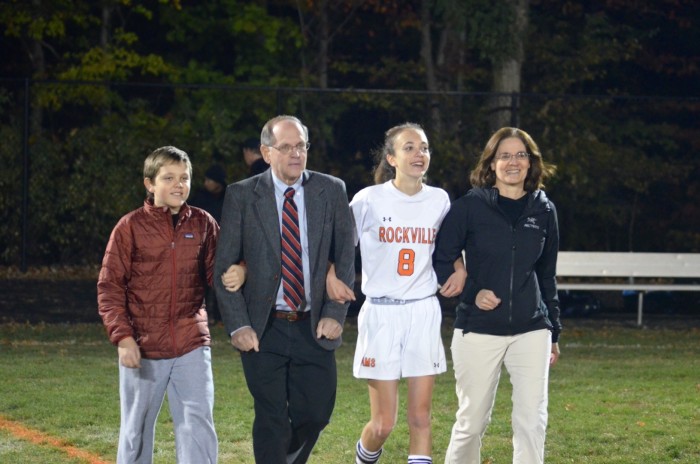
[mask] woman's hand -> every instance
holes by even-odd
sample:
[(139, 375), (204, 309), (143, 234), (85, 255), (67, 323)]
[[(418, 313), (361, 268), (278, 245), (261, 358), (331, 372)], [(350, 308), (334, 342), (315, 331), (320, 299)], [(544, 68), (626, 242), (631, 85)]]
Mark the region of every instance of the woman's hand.
[(489, 311), (497, 308), (501, 304), (501, 299), (496, 296), (493, 291), (487, 289), (483, 289), (478, 292), (475, 301), (475, 305), (480, 309), (485, 311)]
[(342, 280), (338, 279), (335, 273), (335, 269), (334, 264), (330, 264), (328, 268), (326, 279), (326, 291), (330, 299), (338, 303), (344, 304), (350, 301), (355, 301), (356, 298), (352, 289), (347, 286)]
[(553, 343), (552, 345), (550, 357), (550, 366), (553, 366), (558, 360), (560, 355), (560, 351), (558, 343)]
[(465, 283), (467, 276), (467, 271), (463, 267), (460, 269), (456, 269), (445, 282), (441, 287), (439, 292), (442, 296), (447, 297), (453, 297), (457, 296), (461, 294), (464, 288)]

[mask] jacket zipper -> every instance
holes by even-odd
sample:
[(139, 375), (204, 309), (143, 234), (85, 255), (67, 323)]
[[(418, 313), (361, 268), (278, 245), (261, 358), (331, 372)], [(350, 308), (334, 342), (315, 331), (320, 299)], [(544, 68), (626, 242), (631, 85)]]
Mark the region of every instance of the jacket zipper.
[(511, 226), (512, 235), (511, 258), (510, 272), (509, 291), (509, 318), (508, 322), (512, 333), (513, 299), (514, 270), (515, 265), (516, 245), (516, 226)]
[(495, 190), (491, 190), (488, 197), (492, 208), (494, 208), (499, 212), (506, 222), (511, 228), (512, 235), (511, 252), (510, 277), (509, 288), (509, 305), (508, 322), (512, 333), (513, 305), (513, 297), (514, 275), (516, 254), (517, 244), (516, 246), (517, 231), (517, 227), (525, 217), (533, 215), (539, 215), (543, 212), (538, 208), (533, 208), (533, 203), (532, 198), (529, 198), (523, 212), (515, 223), (515, 226), (512, 225), (503, 211), (498, 206), (498, 194)]
[(528, 201), (523, 212), (514, 225), (511, 224), (508, 218), (498, 205), (498, 193), (492, 189), (491, 194), (491, 200), (493, 207), (498, 210), (508, 225), (510, 226), (512, 239), (511, 244), (511, 258), (509, 280), (509, 293), (508, 324), (511, 332), (512, 332), (513, 308), (513, 297), (514, 273), (516, 254), (516, 242), (517, 226), (523, 217), (528, 216), (525, 213), (529, 212), (530, 200), (529, 198)]
[(171, 291), (170, 314), (170, 326), (171, 338), (173, 346), (173, 350), (176, 356), (179, 355), (175, 333), (176, 313), (176, 292), (177, 288), (176, 283), (177, 279), (176, 253), (175, 238), (176, 236), (175, 231), (178, 224), (177, 223), (175, 228), (170, 227), (171, 233), (171, 264), (172, 268), (171, 277)]
[(515, 226), (511, 226), (512, 234), (511, 268), (510, 269), (510, 285), (509, 290), (510, 294), (509, 303), (509, 324), (512, 333), (512, 319), (513, 295), (514, 273), (516, 254), (516, 250), (517, 246), (516, 243), (517, 227), (525, 217), (533, 215), (539, 215), (539, 211), (531, 208), (531, 199), (530, 197), (522, 213), (515, 223)]

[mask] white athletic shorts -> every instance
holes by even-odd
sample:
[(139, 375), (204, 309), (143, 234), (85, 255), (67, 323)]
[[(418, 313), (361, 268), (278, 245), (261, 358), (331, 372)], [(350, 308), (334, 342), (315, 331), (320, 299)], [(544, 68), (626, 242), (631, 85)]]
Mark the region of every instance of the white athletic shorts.
[(358, 316), (358, 336), (353, 365), (353, 374), (356, 378), (382, 380), (395, 380), (404, 377), (416, 377), (440, 374), (446, 371), (446, 358), (441, 336), (441, 310), (438, 300), (434, 295), (424, 299), (411, 301), (403, 304), (377, 304), (367, 298)]

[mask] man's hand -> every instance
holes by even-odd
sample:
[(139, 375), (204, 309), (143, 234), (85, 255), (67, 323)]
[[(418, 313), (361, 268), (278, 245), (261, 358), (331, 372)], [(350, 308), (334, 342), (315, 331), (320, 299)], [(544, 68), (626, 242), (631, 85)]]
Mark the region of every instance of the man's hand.
[(231, 338), (231, 344), (240, 351), (245, 352), (252, 351), (259, 352), (259, 343), (257, 335), (255, 331), (252, 327), (244, 327), (234, 332)]
[(227, 270), (221, 277), (222, 282), (226, 290), (230, 292), (234, 292), (240, 289), (245, 282), (247, 274), (247, 266), (235, 264), (230, 266)]
[(343, 331), (343, 327), (334, 319), (328, 317), (320, 318), (317, 328), (316, 333), (317, 338), (325, 338), (329, 340), (334, 340), (340, 337)]
[(130, 368), (141, 368), (141, 356), (140, 349), (133, 337), (128, 337), (121, 340), (118, 344), (118, 355), (120, 364), (125, 367)]
[(478, 293), (475, 300), (475, 303), (478, 308), (482, 310), (489, 311), (495, 309), (501, 303), (501, 299), (496, 296), (493, 291), (485, 289), (481, 289)]

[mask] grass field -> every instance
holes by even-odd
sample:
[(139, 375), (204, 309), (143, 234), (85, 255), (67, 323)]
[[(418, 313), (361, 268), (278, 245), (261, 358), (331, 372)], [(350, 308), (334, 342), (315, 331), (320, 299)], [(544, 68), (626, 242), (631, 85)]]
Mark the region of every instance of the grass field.
[[(562, 357), (551, 373), (549, 418), (545, 461), (552, 464), (561, 463), (700, 463), (700, 331), (696, 328), (641, 330), (599, 320), (592, 322), (569, 321), (561, 343)], [(100, 324), (0, 324), (0, 463), (47, 463), (114, 462), (119, 423), (118, 378), (115, 349), (108, 343)], [(250, 437), (252, 405), (243, 377), (239, 360), (224, 340), (222, 326), (213, 328), (216, 337), (213, 352), (216, 393), (215, 420), (219, 438), (221, 463), (253, 463)], [(352, 463), (352, 448), (368, 416), (366, 384), (351, 377), (351, 363), (356, 333), (351, 320), (346, 329), (345, 342), (337, 354), (339, 377), (338, 399), (334, 415), (315, 450), (310, 463)], [(511, 463), (510, 420), (510, 383), (503, 373), (493, 419), (485, 438), (482, 456), (485, 464)], [(456, 405), (451, 370), (438, 378), (434, 401), (434, 463), (443, 462)], [(161, 413), (157, 430), (156, 463), (175, 463), (172, 427), (166, 403)], [(404, 414), (400, 414), (399, 425), (388, 441), (382, 463), (406, 463), (407, 433)], [(17, 430), (22, 426), (36, 434), (33, 440)], [(444, 342), (448, 349), (451, 333), (446, 322)]]

